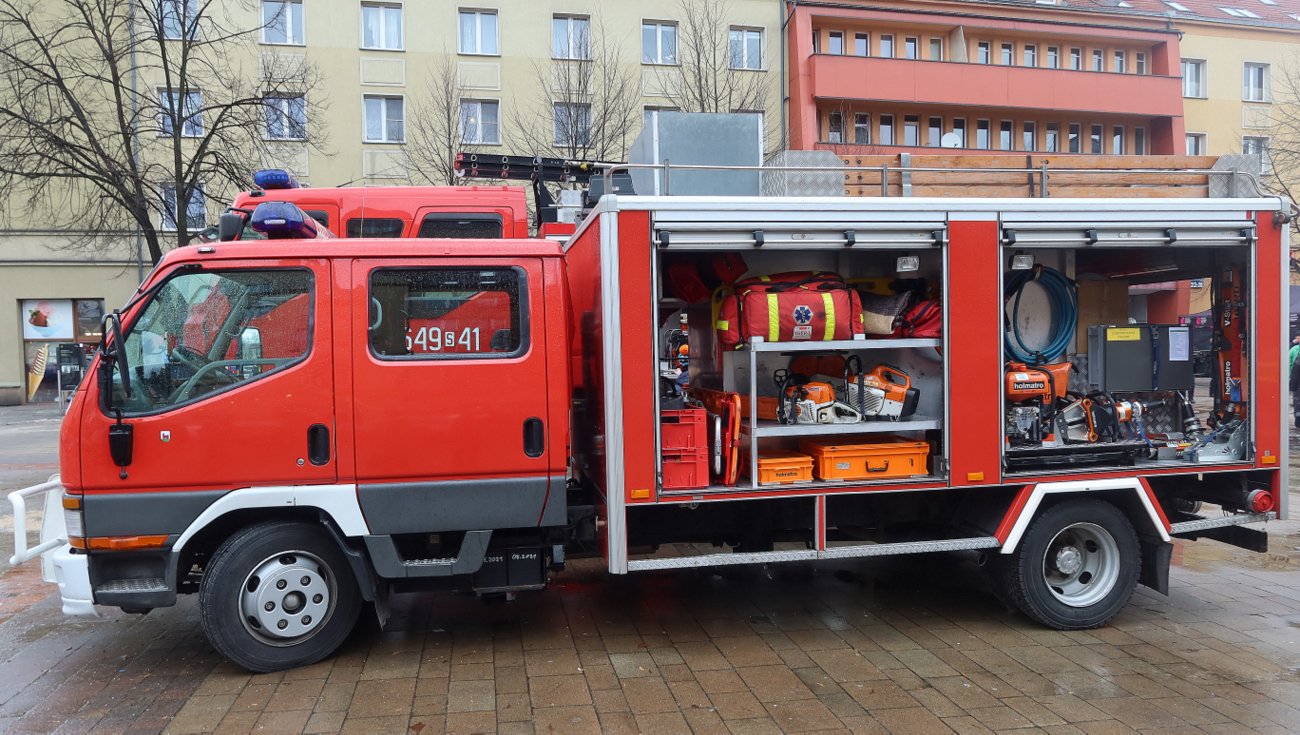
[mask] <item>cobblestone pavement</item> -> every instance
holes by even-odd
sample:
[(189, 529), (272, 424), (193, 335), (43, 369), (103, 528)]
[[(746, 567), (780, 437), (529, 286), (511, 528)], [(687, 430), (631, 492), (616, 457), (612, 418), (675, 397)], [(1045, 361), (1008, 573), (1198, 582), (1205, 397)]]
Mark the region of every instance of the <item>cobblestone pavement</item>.
[(876, 733), (985, 732), (1114, 733), (1292, 733), (1300, 731), (1300, 522), (1271, 523), (1272, 553), (1259, 556), (1207, 541), (1178, 545), (1169, 598), (1142, 588), (1114, 623), (1095, 631), (1062, 633), (1040, 628), (994, 601), (971, 554), (607, 577), (591, 559), (573, 563), (546, 591), (492, 606), (465, 594), (406, 594), (395, 605), (393, 630), (382, 633), (363, 623), (338, 655), (320, 664), (281, 674), (250, 675), (219, 660), (202, 635), (193, 598), (142, 617), (109, 612), (97, 620), (65, 619), (31, 564), (0, 574), (0, 732), (120, 733), (285, 732), (436, 733), (730, 732), (735, 733), (842, 731)]

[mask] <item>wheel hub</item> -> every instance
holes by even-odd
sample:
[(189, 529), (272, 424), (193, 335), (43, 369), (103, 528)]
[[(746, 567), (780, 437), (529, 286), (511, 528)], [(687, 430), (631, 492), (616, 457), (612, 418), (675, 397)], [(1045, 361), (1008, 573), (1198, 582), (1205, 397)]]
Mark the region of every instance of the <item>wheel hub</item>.
[(1057, 568), (1062, 574), (1069, 575), (1077, 574), (1083, 565), (1083, 554), (1076, 546), (1064, 546), (1056, 552), (1055, 564)]
[(243, 621), (250, 633), (268, 642), (282, 645), (312, 634), (321, 627), (328, 618), (333, 602), (333, 584), (320, 560), (306, 552), (294, 551), (268, 558), (254, 568), (243, 584), (240, 602)]

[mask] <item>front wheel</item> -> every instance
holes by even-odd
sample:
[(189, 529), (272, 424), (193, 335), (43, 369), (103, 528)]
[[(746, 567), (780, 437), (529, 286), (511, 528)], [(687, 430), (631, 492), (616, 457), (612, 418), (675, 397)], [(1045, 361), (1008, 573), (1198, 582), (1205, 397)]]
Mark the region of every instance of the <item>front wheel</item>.
[(1005, 598), (1032, 619), (1058, 630), (1095, 628), (1111, 620), (1127, 603), (1135, 588), (1141, 563), (1141, 551), (1135, 530), (1125, 514), (1112, 504), (1096, 499), (1080, 499), (1061, 502), (1042, 511), (1028, 526), (1016, 550), (995, 560), (994, 581)]
[(254, 672), (276, 671), (314, 663), (333, 653), (347, 637), (360, 613), (361, 599), (353, 573), (336, 544), (321, 527), (303, 523), (273, 522), (246, 527), (229, 538), (218, 548), (204, 572), (200, 588), (200, 611), (203, 628), (213, 646), (230, 661)]

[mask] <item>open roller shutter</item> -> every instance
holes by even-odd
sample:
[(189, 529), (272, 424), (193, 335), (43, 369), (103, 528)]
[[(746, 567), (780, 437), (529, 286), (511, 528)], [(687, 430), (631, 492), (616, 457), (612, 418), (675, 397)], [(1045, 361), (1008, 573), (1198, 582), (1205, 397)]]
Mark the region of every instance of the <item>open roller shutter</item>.
[(859, 212), (856, 217), (833, 216), (840, 213), (818, 213), (819, 218), (804, 220), (794, 218), (766, 219), (761, 212), (753, 212), (747, 222), (738, 218), (700, 217), (694, 212), (669, 212), (655, 218), (653, 228), (654, 241), (658, 247), (671, 251), (733, 249), (789, 250), (838, 248), (855, 249), (891, 249), (914, 250), (941, 246), (947, 242), (946, 217), (939, 215), (894, 220), (875, 217), (865, 220)]
[(1192, 247), (1213, 247), (1250, 245), (1254, 242), (1256, 230), (1255, 222), (1245, 219), (1169, 221), (1099, 221), (1082, 220), (1067, 222), (1029, 221), (1007, 219), (1002, 222), (1002, 244), (1007, 247), (1024, 248), (1152, 247), (1165, 246)]

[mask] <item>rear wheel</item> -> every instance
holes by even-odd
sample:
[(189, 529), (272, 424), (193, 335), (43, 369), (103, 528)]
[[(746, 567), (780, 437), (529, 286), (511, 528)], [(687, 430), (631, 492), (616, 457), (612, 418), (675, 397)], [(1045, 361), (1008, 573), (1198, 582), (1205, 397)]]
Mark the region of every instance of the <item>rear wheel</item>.
[(252, 526), (235, 533), (217, 549), (206, 569), (200, 587), (200, 610), (203, 627), (214, 648), (234, 663), (256, 672), (276, 671), (314, 663), (333, 653), (349, 635), (361, 609), (359, 590), (350, 567), (333, 540), (320, 527), (303, 523), (275, 522)]
[(1095, 499), (1063, 501), (1042, 511), (1029, 525), (1014, 553), (996, 558), (994, 580), (1003, 596), (1028, 616), (1049, 627), (1065, 630), (1097, 627), (1111, 620), (1127, 603), (1135, 588), (1141, 563), (1141, 551), (1135, 530), (1124, 513), (1110, 503)]

